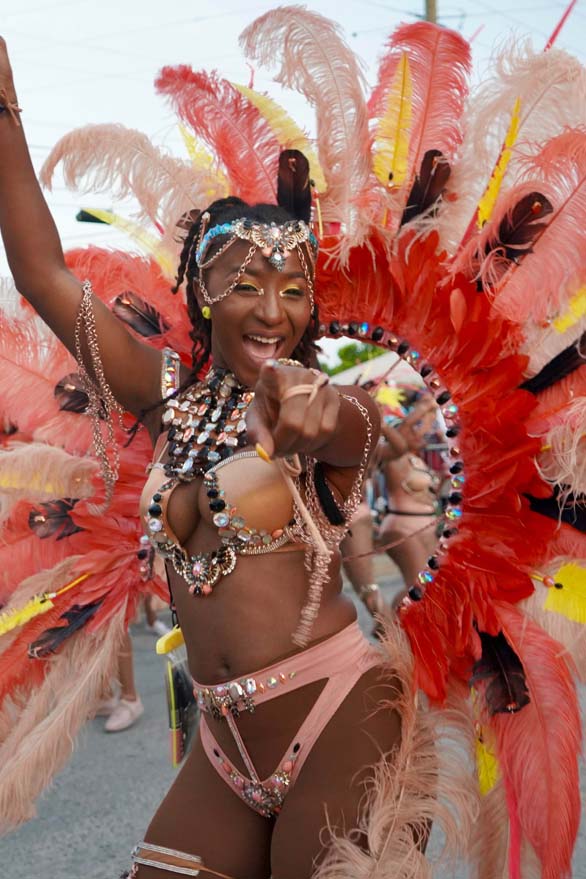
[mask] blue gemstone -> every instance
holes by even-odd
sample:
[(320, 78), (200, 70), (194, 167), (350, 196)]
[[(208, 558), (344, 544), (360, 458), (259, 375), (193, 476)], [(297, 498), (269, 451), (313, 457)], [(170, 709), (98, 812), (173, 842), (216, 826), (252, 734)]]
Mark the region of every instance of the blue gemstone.
[(359, 329), (360, 333), (364, 335), (368, 333), (369, 325), (369, 324), (365, 322), (361, 324)]
[(462, 510), (457, 507), (453, 507), (447, 509), (445, 514), (448, 519), (452, 520), (456, 520), (462, 517)]
[(412, 350), (409, 356), (414, 360), (418, 360), (420, 357), (421, 356), (419, 352), (415, 350)]

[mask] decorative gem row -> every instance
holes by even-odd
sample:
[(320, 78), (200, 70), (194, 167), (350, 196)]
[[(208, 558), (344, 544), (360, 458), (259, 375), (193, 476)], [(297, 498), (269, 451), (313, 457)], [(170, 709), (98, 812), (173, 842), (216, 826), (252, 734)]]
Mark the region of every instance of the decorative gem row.
[(446, 424), (446, 434), (451, 462), (449, 469), (451, 480), (451, 491), (443, 516), (444, 520), (439, 542), (439, 551), (429, 558), (426, 566), (418, 575), (418, 583), (410, 585), (404, 605), (419, 601), (423, 598), (428, 585), (433, 582), (440, 567), (440, 557), (447, 547), (449, 540), (458, 534), (458, 526), (463, 514), (462, 504), (465, 481), (464, 466), (458, 441), (461, 431), (458, 406), (452, 401), (450, 392), (445, 386), (432, 365), (422, 359), (420, 352), (413, 348), (409, 342), (380, 326), (372, 326), (368, 323), (333, 321), (329, 324), (320, 325), (320, 334), (334, 337), (342, 335), (355, 336), (363, 341), (379, 345), (395, 352), (419, 374), (438, 405)]
[(218, 719), (230, 713), (237, 718), (242, 710), (246, 710), (253, 714), (255, 707), (254, 696), (276, 688), (287, 683), (296, 677), (296, 672), (290, 672), (287, 676), (283, 673), (270, 676), (265, 680), (249, 677), (208, 687), (193, 689), (200, 710), (209, 711), (214, 718)]

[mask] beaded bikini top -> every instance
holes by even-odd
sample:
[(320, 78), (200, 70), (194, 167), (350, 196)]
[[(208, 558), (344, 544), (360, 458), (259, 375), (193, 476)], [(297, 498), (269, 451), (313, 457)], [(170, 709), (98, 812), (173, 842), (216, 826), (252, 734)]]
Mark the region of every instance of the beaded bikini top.
[[(209, 595), (220, 579), (235, 570), (238, 555), (256, 555), (275, 551), (293, 539), (294, 518), (290, 516), (284, 528), (268, 529), (251, 527), (230, 502), (219, 482), (218, 471), (227, 464), (243, 458), (258, 458), (256, 451), (241, 449), (247, 443), (244, 417), (254, 394), (238, 385), (232, 374), (216, 369), (206, 380), (179, 395), (179, 357), (173, 352), (165, 349), (161, 391), (167, 400), (162, 420), (167, 429), (166, 440), (158, 456), (168, 453), (166, 462), (156, 461), (148, 469), (165, 472), (163, 480), (153, 492), (151, 478), (147, 483), (141, 504), (147, 539), (158, 554), (171, 563), (176, 572), (182, 576), (193, 596)], [(166, 511), (171, 495), (178, 485), (201, 477), (213, 523), (217, 528), (221, 546), (211, 552), (190, 554), (179, 542), (167, 520)]]

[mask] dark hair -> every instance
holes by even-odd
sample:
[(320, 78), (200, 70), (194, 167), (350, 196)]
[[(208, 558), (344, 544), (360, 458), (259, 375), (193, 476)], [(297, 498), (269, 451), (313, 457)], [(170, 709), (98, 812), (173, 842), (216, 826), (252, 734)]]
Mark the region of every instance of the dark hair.
[[(185, 280), (186, 284), (186, 297), (188, 313), (192, 326), (190, 337), (193, 343), (192, 352), (192, 372), (189, 379), (189, 383), (196, 379), (209, 361), (211, 353), (211, 330), (210, 321), (203, 318), (195, 293), (199, 270), (196, 261), (196, 247), (200, 232), (202, 213), (190, 226), (184, 242), (179, 263), (176, 284), (172, 289), (175, 294)], [(295, 218), (284, 209), (276, 205), (262, 204), (250, 205), (235, 196), (215, 201), (206, 210), (210, 217), (208, 228), (242, 218), (265, 223), (273, 222), (281, 224)], [(315, 341), (318, 335), (319, 321), (315, 307), (308, 325), (292, 356), (307, 366), (315, 362), (317, 348)], [(223, 243), (223, 237), (219, 235), (219, 240), (212, 245), (218, 247)]]

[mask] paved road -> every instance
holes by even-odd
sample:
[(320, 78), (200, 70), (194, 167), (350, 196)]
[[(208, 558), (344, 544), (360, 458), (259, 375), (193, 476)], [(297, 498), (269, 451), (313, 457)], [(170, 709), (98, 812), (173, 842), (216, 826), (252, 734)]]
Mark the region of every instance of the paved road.
[[(96, 719), (87, 725), (71, 762), (41, 800), (38, 817), (9, 836), (0, 840), (0, 879), (118, 879), (121, 872), (129, 867), (129, 853), (135, 843), (140, 839), (151, 816), (174, 778), (167, 756), (166, 708), (162, 683), (162, 662), (154, 653), (154, 638), (139, 624), (133, 630), (137, 683), (145, 708), (145, 713), (136, 727), (114, 736), (102, 733), (103, 720)], [(575, 858), (574, 879), (586, 879), (586, 828), (583, 821)], [(399, 580), (382, 561), (379, 579), (389, 597), (395, 593)], [(369, 619), (360, 607), (361, 621), (369, 630)], [(448, 879), (448, 873), (444, 873), (436, 879)], [(583, 796), (586, 803), (586, 786), (583, 782)], [(459, 872), (454, 879), (465, 879)]]

